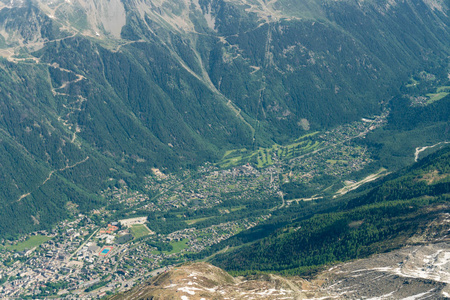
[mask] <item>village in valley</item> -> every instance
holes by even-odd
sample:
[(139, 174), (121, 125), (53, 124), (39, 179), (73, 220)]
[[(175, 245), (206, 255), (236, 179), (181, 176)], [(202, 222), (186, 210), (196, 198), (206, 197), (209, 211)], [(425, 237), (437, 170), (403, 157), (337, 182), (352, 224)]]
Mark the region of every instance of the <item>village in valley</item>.
[[(195, 170), (187, 170), (173, 174), (155, 168), (146, 178), (145, 185), (141, 190), (132, 190), (123, 180), (100, 193), (109, 205), (86, 213), (77, 212), (75, 204), (72, 208), (72, 218), (62, 222), (50, 230), (35, 232), (14, 241), (0, 240), (0, 297), (28, 299), (49, 297), (69, 299), (88, 298), (99, 298), (129, 289), (134, 285), (188, 260), (191, 254), (199, 253), (247, 229), (254, 227), (270, 218), (274, 210), (288, 207), (294, 201), (320, 201), (329, 183), (317, 182), (318, 177), (326, 175), (342, 182), (329, 192), (328, 197), (347, 187), (357, 186), (357, 182), (350, 180), (351, 174), (361, 170), (372, 162), (370, 151), (358, 141), (371, 131), (385, 124), (387, 111), (380, 116), (369, 118), (325, 132), (317, 132), (298, 139), (291, 145), (253, 150), (241, 149), (229, 151), (221, 162), (215, 164), (207, 163)], [(283, 185), (292, 182), (309, 187), (310, 194), (302, 198), (284, 199)], [(265, 203), (267, 208), (257, 210), (258, 214), (253, 213), (252, 203)], [(373, 177), (382, 176), (382, 171)]]
[[(138, 280), (148, 278), (166, 270), (175, 263), (181, 262), (180, 257), (187, 252), (198, 252), (235, 234), (245, 228), (253, 227), (259, 222), (246, 220), (225, 223), (198, 230), (194, 228), (177, 231), (167, 235), (157, 235), (146, 226), (147, 217), (142, 217), (120, 220), (99, 228), (86, 215), (80, 215), (74, 221), (62, 223), (50, 232), (43, 231), (34, 233), (25, 240), (11, 247), (6, 247), (9, 251), (3, 250), (0, 254), (3, 263), (2, 270), (2, 283), (0, 290), (1, 297), (37, 298), (56, 296), (77, 299), (82, 296), (92, 298), (102, 297), (110, 293), (129, 289)], [(158, 251), (157, 247), (151, 245), (154, 240), (162, 241), (172, 246), (172, 251)], [(30, 249), (20, 248), (22, 244), (32, 246), (33, 242), (41, 244)], [(140, 241), (142, 237), (148, 238)]]

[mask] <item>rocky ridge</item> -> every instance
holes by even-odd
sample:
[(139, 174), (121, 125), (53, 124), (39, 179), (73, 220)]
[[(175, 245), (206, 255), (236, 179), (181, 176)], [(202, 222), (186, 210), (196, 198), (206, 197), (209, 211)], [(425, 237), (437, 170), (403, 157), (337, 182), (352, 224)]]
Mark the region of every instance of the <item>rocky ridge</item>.
[[(241, 277), (234, 278), (221, 269), (206, 263), (200, 262), (185, 265), (175, 268), (160, 275), (148, 282), (131, 290), (127, 293), (113, 297), (114, 300), (123, 299), (194, 299), (198, 300), (205, 299), (304, 299), (310, 296), (309, 291), (317, 288), (311, 283), (305, 280), (299, 278), (291, 279), (287, 279), (277, 275), (269, 275), (261, 276), (250, 279), (245, 279)], [(320, 295), (327, 295), (319, 292)]]
[(340, 264), (318, 274), (314, 279), (308, 280), (297, 277), (291, 277), (287, 278), (274, 274), (234, 278), (221, 269), (203, 262), (189, 264), (166, 271), (148, 282), (140, 285), (123, 294), (113, 296), (111, 300), (134, 299), (174, 299), (191, 300), (214, 299), (365, 299), (450, 299), (450, 245), (447, 241), (441, 243), (413, 246), (344, 264)]

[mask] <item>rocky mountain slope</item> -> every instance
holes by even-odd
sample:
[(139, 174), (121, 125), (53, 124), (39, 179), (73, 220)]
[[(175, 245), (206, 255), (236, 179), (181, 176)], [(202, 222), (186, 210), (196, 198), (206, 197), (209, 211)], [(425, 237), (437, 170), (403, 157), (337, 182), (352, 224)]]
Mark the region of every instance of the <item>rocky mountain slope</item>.
[(358, 299), (365, 298), (388, 299), (448, 299), (450, 295), (450, 272), (450, 246), (448, 242), (410, 247), (384, 254), (380, 254), (370, 258), (336, 266), (320, 275), (320, 278), (326, 278), (331, 282), (322, 288), (341, 299)]
[(216, 299), (305, 299), (305, 295), (315, 288), (312, 283), (298, 278), (294, 279), (288, 279), (275, 275), (262, 276), (254, 279), (234, 278), (224, 271), (207, 263), (193, 263), (178, 267), (162, 274), (144, 284), (140, 285), (121, 295), (117, 295), (111, 298), (115, 300), (124, 299)]
[(370, 258), (334, 266), (328, 270), (320, 273), (312, 279), (307, 280), (297, 277), (286, 278), (278, 275), (269, 274), (249, 277), (232, 277), (222, 270), (206, 263), (196, 263), (184, 265), (168, 271), (145, 283), (141, 284), (127, 292), (110, 298), (114, 300), (125, 299), (226, 299), (399, 299), (448, 299), (450, 295), (450, 246), (447, 241), (441, 243), (403, 248), (390, 253), (380, 254)]
[(98, 192), (122, 180), (139, 188), (144, 176), (150, 174), (153, 167), (177, 170), (220, 158), (227, 149), (243, 147), (253, 148), (293, 139), (310, 130), (327, 128), (379, 112), (382, 102), (397, 94), (399, 86), (415, 72), (426, 69), (445, 74), (450, 40), (448, 32), (448, 4), (444, 1), (293, 1), (287, 0), (269, 1), (166, 1), (134, 0), (130, 1), (56, 0), (1, 0), (0, 5), (0, 136), (0, 232), (5, 236), (42, 228), (70, 215), (66, 208), (74, 203), (78, 211), (86, 211), (105, 203)]

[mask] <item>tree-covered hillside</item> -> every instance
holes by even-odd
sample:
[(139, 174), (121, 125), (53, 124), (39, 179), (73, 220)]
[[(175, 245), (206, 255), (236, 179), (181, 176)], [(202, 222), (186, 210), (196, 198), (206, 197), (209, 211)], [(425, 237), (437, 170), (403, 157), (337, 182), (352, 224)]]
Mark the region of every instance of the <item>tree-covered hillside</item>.
[(41, 1), (5, 1), (0, 2), (0, 177), (0, 234), (6, 236), (48, 227), (71, 214), (65, 207), (75, 205), (77, 213), (105, 204), (99, 192), (120, 179), (139, 190), (142, 186), (142, 178), (155, 167), (172, 172), (220, 159), (227, 150), (239, 148), (254, 150), (261, 146), (290, 141), (312, 130), (323, 130), (381, 112), (381, 103), (401, 94), (400, 88), (415, 72), (440, 70), (445, 75), (450, 46), (447, 3), (439, 1), (366, 1), (362, 3), (343, 1), (296, 1), (284, 0), (253, 3), (246, 0), (161, 1), (109, 1), (103, 0)]
[(340, 201), (331, 212), (327, 207), (317, 211), (315, 215), (292, 222), (266, 237), (218, 255), (211, 259), (214, 264), (227, 270), (242, 274), (253, 270), (277, 272), (288, 274), (301, 274), (327, 264), (365, 257), (371, 254), (392, 250), (412, 242), (411, 237), (418, 236), (416, 241), (432, 239), (434, 234), (447, 231), (445, 225), (438, 222), (430, 228), (430, 224), (448, 211), (450, 186), (450, 148), (447, 148), (425, 158), (413, 166), (396, 174), (392, 174), (382, 182), (355, 195)]

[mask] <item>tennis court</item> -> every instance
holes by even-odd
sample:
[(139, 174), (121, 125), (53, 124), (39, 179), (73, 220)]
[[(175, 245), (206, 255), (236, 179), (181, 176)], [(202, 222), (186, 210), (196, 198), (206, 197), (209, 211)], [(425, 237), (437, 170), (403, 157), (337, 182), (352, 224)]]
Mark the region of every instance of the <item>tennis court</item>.
[(99, 256), (107, 256), (113, 248), (112, 246), (106, 246), (104, 247), (103, 247), (99, 254)]

